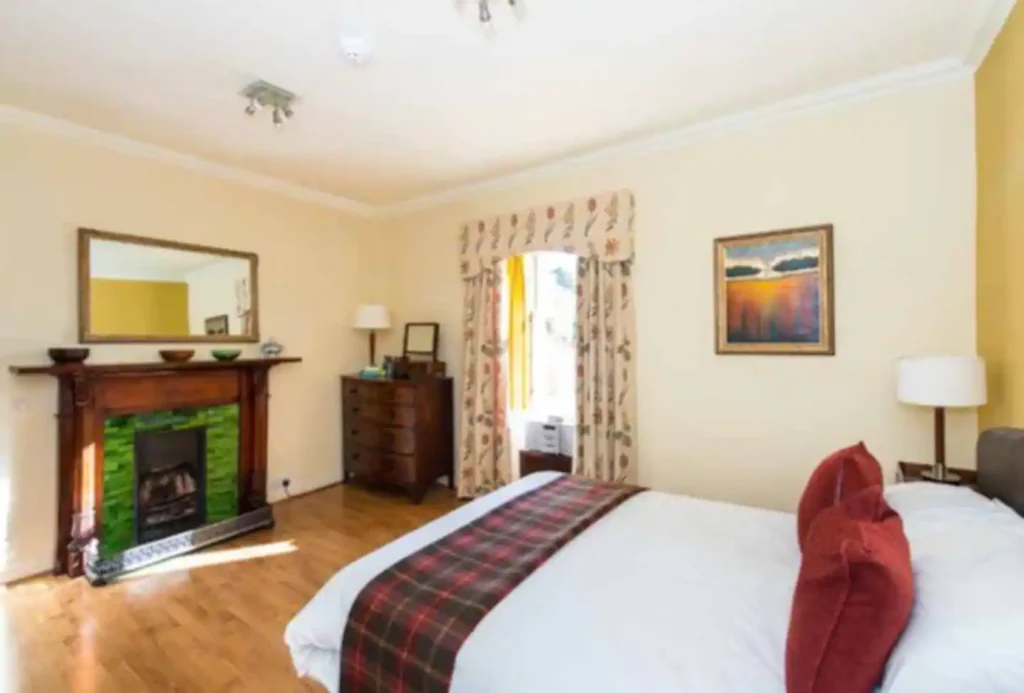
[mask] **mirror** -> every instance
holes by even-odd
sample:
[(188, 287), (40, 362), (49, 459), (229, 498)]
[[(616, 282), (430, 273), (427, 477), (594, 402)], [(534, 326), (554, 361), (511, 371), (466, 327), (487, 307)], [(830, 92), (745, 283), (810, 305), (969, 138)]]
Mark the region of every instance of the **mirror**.
[(403, 347), (403, 356), (429, 356), (431, 360), (436, 360), (438, 343), (439, 323), (406, 323), (405, 328)]
[(79, 338), (82, 343), (127, 342), (259, 342), (257, 260), (255, 254), (79, 228)]

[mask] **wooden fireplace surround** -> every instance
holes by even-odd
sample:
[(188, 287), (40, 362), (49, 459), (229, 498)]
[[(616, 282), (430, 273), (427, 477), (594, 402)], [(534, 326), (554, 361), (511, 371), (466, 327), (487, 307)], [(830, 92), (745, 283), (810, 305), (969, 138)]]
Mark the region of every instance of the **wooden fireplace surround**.
[(268, 406), (268, 372), (274, 365), (299, 362), (299, 357), (216, 362), (159, 363), (87, 365), (83, 364), (28, 367), (11, 367), (11, 372), (20, 375), (50, 375), (58, 378), (58, 534), (55, 550), (54, 573), (77, 577), (84, 573), (83, 552), (98, 536), (102, 522), (104, 451), (104, 422), (107, 417), (183, 408), (239, 404), (239, 514), (266, 507)]

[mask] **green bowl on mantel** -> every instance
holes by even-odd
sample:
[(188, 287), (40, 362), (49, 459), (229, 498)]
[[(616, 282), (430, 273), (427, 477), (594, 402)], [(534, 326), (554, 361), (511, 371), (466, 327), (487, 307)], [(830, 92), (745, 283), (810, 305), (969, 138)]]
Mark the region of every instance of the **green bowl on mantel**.
[(240, 349), (215, 349), (210, 352), (213, 358), (219, 361), (232, 361), (238, 358), (242, 352)]

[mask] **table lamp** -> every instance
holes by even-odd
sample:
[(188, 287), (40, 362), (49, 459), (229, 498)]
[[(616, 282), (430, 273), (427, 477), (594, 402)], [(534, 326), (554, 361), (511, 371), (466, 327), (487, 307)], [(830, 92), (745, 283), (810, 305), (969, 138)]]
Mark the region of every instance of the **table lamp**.
[(950, 407), (977, 407), (986, 403), (985, 365), (983, 360), (974, 356), (932, 356), (902, 358), (898, 365), (898, 400), (906, 404), (935, 407), (935, 463), (933, 468), (923, 474), (924, 478), (934, 481), (957, 481), (956, 475), (947, 470), (945, 456), (945, 408)]
[(385, 306), (376, 304), (367, 304), (359, 307), (357, 311), (354, 326), (357, 329), (369, 331), (369, 346), (370, 366), (375, 365), (375, 334), (376, 330), (390, 329), (390, 320), (388, 312)]

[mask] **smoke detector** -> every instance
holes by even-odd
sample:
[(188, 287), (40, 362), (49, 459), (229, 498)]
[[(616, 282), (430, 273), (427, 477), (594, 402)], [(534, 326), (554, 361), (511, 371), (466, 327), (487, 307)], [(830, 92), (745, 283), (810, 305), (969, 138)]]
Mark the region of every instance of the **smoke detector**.
[(364, 36), (357, 34), (343, 32), (339, 37), (338, 44), (342, 54), (348, 62), (357, 67), (364, 65), (372, 58), (373, 50), (372, 42)]

